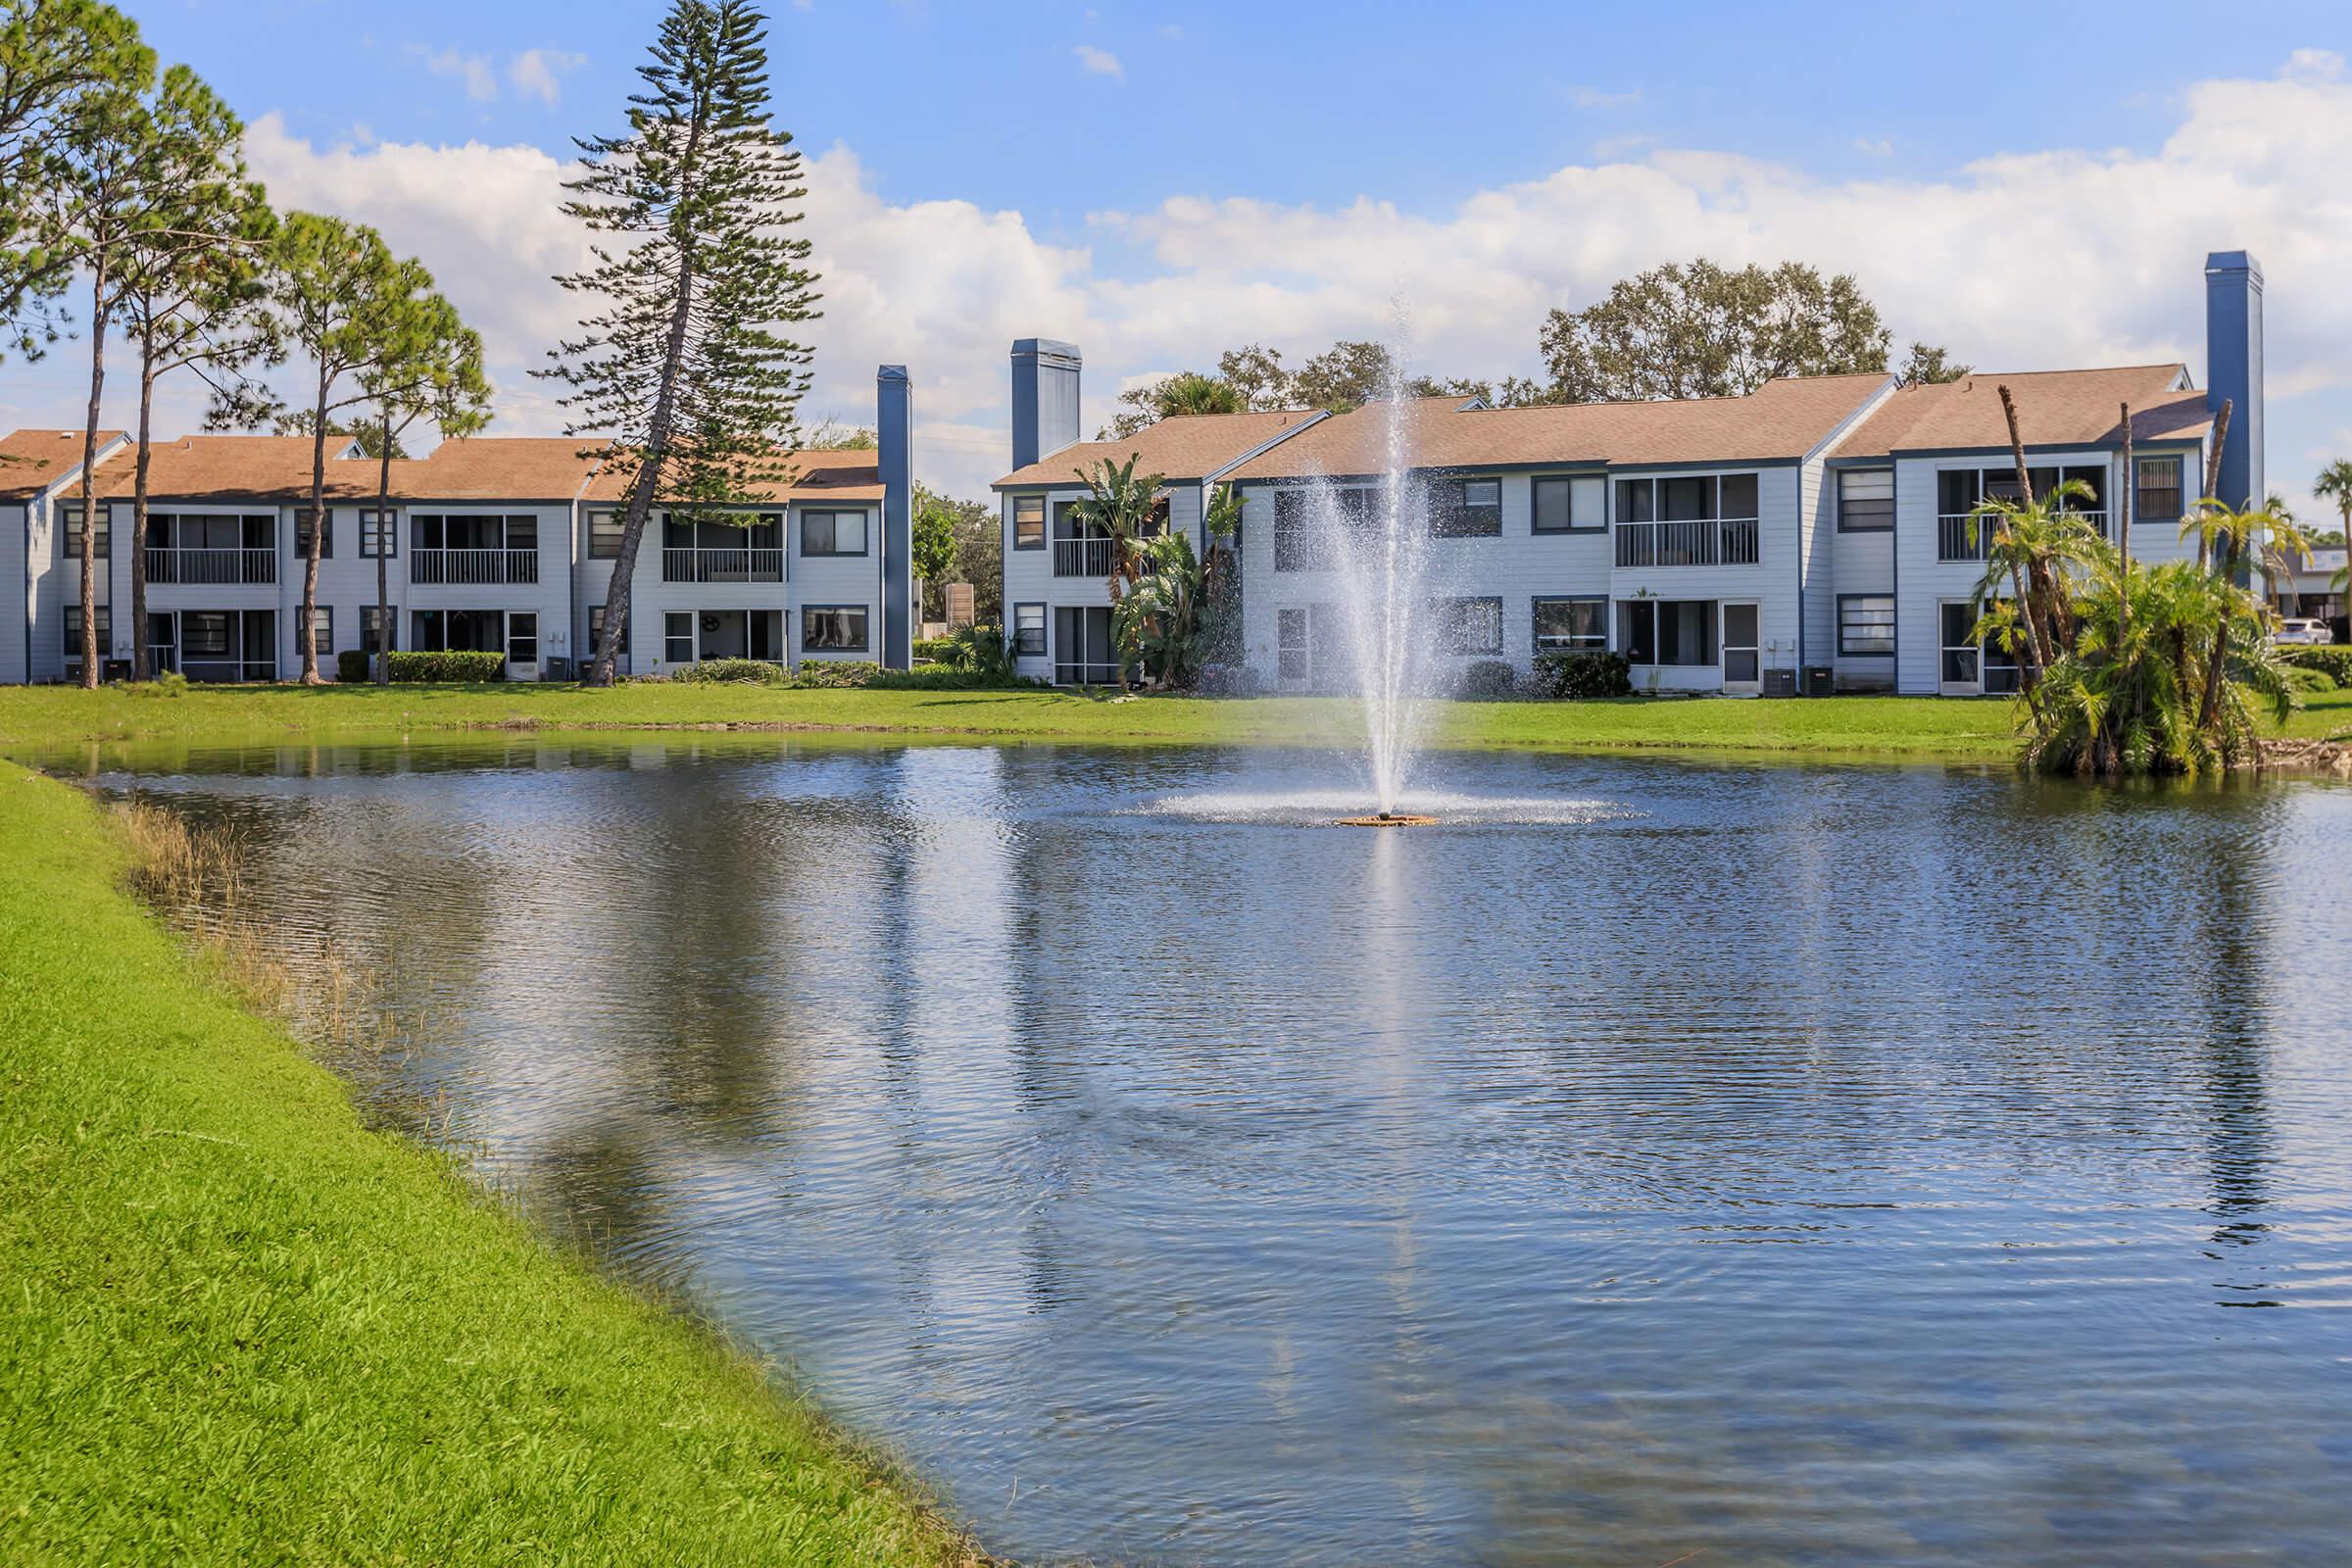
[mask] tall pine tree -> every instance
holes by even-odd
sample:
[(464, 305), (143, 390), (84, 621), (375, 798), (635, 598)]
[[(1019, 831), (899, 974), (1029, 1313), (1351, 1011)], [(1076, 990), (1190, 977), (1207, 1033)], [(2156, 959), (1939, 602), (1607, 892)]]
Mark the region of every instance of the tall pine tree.
[(557, 281), (593, 302), (577, 338), (564, 342), (542, 374), (566, 385), (567, 434), (610, 439), (607, 461), (628, 483), (624, 526), (588, 681), (609, 685), (629, 613), (633, 568), (642, 532), (657, 498), (691, 512), (750, 502), (757, 488), (790, 479), (785, 454), (797, 436), (796, 408), (808, 385), (811, 353), (781, 330), (816, 315), (808, 243), (788, 230), (802, 216), (789, 208), (804, 195), (800, 155), (770, 120), (762, 14), (744, 0), (676, 0), (640, 73), (646, 90), (630, 98), (626, 134), (579, 141), (586, 167), (563, 210), (604, 240), (592, 244), (595, 266)]

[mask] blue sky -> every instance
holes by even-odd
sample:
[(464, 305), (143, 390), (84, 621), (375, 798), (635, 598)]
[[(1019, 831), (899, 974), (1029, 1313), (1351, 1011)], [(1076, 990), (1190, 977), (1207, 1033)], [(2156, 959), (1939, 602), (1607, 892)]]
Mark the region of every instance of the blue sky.
[[(1003, 5), (779, 0), (770, 42), (779, 118), (814, 159), (809, 231), (829, 279), (815, 414), (858, 417), (876, 358), (913, 365), (942, 480), (982, 483), (1002, 443), (1003, 340), (1024, 331), (1083, 338), (1093, 413), (1130, 379), (1207, 361), (1227, 343), (1261, 339), (1298, 357), (1404, 312), (1426, 368), (1490, 376), (1532, 369), (1543, 310), (1586, 302), (1613, 276), (1670, 256), (1805, 260), (1857, 271), (1902, 334), (1940, 339), (1983, 366), (2183, 357), (2202, 374), (2197, 265), (2203, 250), (2243, 244), (2272, 253), (2273, 468), (2299, 485), (2311, 454), (2352, 434), (2352, 308), (2341, 305), (2341, 172), (2352, 153), (2352, 94), (2337, 55), (2352, 39), (2342, 4), (2207, 5)], [(255, 165), (283, 199), (350, 210), (426, 257), (491, 339), (510, 428), (542, 427), (557, 415), (518, 373), (548, 330), (543, 265), (565, 236), (522, 225), (521, 207), (543, 212), (573, 134), (615, 128), (659, 6), (130, 0), (163, 54), (195, 65), (256, 126)], [(30, 415), (60, 388), (55, 365), (21, 373), (0, 408)]]

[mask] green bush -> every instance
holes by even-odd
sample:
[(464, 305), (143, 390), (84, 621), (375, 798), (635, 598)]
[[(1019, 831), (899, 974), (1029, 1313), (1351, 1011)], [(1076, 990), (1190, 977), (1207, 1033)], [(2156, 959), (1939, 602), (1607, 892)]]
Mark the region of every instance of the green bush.
[(839, 661), (804, 659), (798, 666), (793, 684), (805, 689), (862, 688), (883, 672), (879, 663), (871, 661)]
[(953, 662), (952, 654), (957, 643), (954, 636), (933, 638), (919, 638), (912, 642), (912, 657), (917, 661), (928, 661), (936, 662)]
[(1517, 688), (1517, 672), (1509, 662), (1499, 660), (1479, 660), (1453, 673), (1452, 693), (1459, 698), (1497, 698), (1511, 696)]
[(935, 663), (906, 671), (883, 670), (871, 676), (862, 684), (873, 689), (906, 690), (974, 690), (1047, 687), (1050, 683), (1041, 680), (988, 672), (941, 663)]
[(353, 684), (366, 683), (369, 678), (369, 657), (360, 650), (347, 649), (339, 652), (336, 657), (336, 677), (339, 682)]
[(2339, 682), (2325, 670), (2301, 664), (2292, 664), (2284, 671), (2288, 685), (2295, 690), (2307, 693), (2323, 693), (2339, 690)]
[(2328, 676), (2340, 687), (2352, 684), (2352, 646), (2297, 646), (2279, 649), (2281, 660), (2291, 666), (2321, 671)]
[(150, 681), (124, 683), (121, 689), (127, 695), (134, 697), (171, 699), (185, 696), (189, 683), (184, 674), (172, 670), (159, 671)]
[(1592, 699), (1626, 697), (1632, 694), (1631, 664), (1625, 656), (1600, 650), (1543, 653), (1536, 661), (1532, 684), (1539, 695), (1555, 699)]
[(738, 658), (723, 658), (707, 660), (675, 669), (670, 678), (677, 681), (700, 683), (782, 684), (788, 677), (782, 667), (769, 662)]
[(505, 680), (506, 657), (498, 651), (462, 651), (432, 652), (394, 651), (388, 658), (390, 681), (404, 683), (493, 683)]

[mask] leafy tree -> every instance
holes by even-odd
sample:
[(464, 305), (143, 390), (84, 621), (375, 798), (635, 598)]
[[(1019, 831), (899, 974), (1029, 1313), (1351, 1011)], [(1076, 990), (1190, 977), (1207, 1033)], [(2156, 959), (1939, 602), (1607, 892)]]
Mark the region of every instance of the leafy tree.
[(373, 431), (378, 477), (375, 516), (379, 534), (376, 559), (377, 654), (373, 663), (373, 680), (379, 686), (388, 684), (395, 630), (389, 600), (386, 534), (390, 529), (390, 467), (406, 431), (428, 420), (444, 441), (472, 435), (489, 422), (490, 389), (483, 368), (479, 335), (465, 326), (456, 309), (440, 294), (424, 292), (430, 281), (417, 267), (411, 275), (417, 292), (379, 301), (378, 357), (358, 373), (370, 416), (361, 422)]
[(910, 564), (919, 587), (922, 602), (927, 606), (935, 584), (943, 583), (954, 565), (956, 552), (956, 513), (943, 499), (926, 491), (917, 493), (910, 521)]
[(563, 210), (596, 234), (619, 236), (619, 249), (595, 248), (596, 266), (558, 281), (597, 302), (576, 339), (564, 342), (547, 375), (566, 385), (571, 433), (612, 436), (612, 466), (628, 481), (628, 502), (590, 682), (611, 683), (619, 637), (625, 632), (638, 541), (658, 494), (700, 510), (749, 502), (758, 486), (788, 481), (797, 407), (808, 383), (810, 351), (777, 330), (816, 315), (808, 242), (786, 232), (800, 218), (801, 159), (770, 119), (762, 15), (744, 0), (674, 0), (641, 74), (646, 90), (630, 99), (627, 133), (580, 141), (586, 167)]
[(1825, 278), (1812, 267), (1790, 261), (1769, 270), (1754, 265), (1734, 270), (1702, 258), (1687, 264), (1669, 263), (1613, 284), (1607, 296), (1578, 313), (1553, 309), (1540, 332), (1540, 345), (1550, 377), (1549, 400), (1569, 403), (1731, 396), (1749, 394), (1774, 377), (1884, 370), (1892, 336), (1850, 273)]
[(176, 370), (191, 369), (216, 389), (243, 388), (249, 368), (281, 362), (283, 353), (268, 299), (262, 257), (276, 224), (261, 187), (245, 177), (238, 120), (191, 74), (176, 69), (162, 79), (157, 155), (149, 168), (147, 198), (155, 218), (149, 237), (125, 256), (120, 274), (119, 313), (123, 332), (140, 359), (130, 559), (132, 571), (132, 671), (134, 679), (148, 679), (146, 538), (149, 507), (153, 398), (157, 380)]
[[(1103, 458), (1092, 469), (1076, 471), (1090, 493), (1072, 508), (1078, 521), (1111, 540), (1111, 568), (1107, 585), (1114, 631), (1120, 625), (1121, 604), (1142, 573), (1146, 542), (1164, 527), (1166, 508), (1161, 474), (1136, 475), (1138, 459), (1132, 456), (1122, 466)], [(1140, 651), (1129, 640), (1121, 639), (1119, 680), (1123, 691), (1128, 686), (1128, 671)]]
[(1181, 371), (1147, 385), (1130, 388), (1119, 395), (1120, 408), (1102, 439), (1122, 439), (1166, 417), (1186, 415), (1246, 413), (1247, 407), (1240, 390), (1227, 381), (1196, 371)]
[(878, 434), (872, 427), (840, 425), (829, 419), (800, 441), (800, 449), (811, 451), (869, 451), (878, 449)]
[(1283, 369), (1279, 351), (1252, 344), (1221, 354), (1216, 377), (1235, 389), (1246, 412), (1264, 412), (1289, 407), (1290, 375)]
[(944, 511), (951, 519), (955, 544), (954, 558), (941, 580), (968, 582), (974, 588), (974, 612), (979, 623), (1002, 623), (1003, 532), (999, 510), (985, 503), (946, 498), (918, 483), (915, 488), (915, 506), (918, 516), (926, 508)]
[(1944, 347), (1914, 341), (1910, 346), (1903, 364), (1897, 373), (1901, 386), (1954, 382), (1972, 373), (1974, 367), (1953, 361)]
[(2315, 496), (2331, 502), (2338, 511), (2342, 525), (2334, 542), (2340, 543), (2352, 538), (2352, 459), (2337, 459), (2327, 465), (2312, 484)]
[(61, 334), (52, 309), (81, 261), (81, 248), (55, 228), (54, 218), (75, 188), (76, 142), (88, 99), (142, 87), (155, 78), (157, 63), (132, 22), (114, 8), (91, 0), (12, 0), (0, 9), (0, 323), (6, 343), (26, 359), (36, 359)]

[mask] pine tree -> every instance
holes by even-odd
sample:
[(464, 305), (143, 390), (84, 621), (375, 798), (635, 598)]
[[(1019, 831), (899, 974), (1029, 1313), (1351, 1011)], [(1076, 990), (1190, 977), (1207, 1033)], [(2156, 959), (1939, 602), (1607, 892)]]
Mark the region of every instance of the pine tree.
[(545, 375), (566, 385), (567, 433), (611, 440), (607, 463), (627, 484), (628, 503), (589, 683), (610, 684), (629, 612), (633, 568), (641, 535), (657, 497), (697, 511), (752, 501), (755, 488), (788, 481), (797, 406), (808, 383), (809, 350), (781, 334), (784, 324), (813, 318), (815, 274), (806, 267), (810, 245), (786, 231), (802, 215), (787, 208), (804, 195), (800, 155), (769, 119), (763, 15), (743, 0), (676, 0), (640, 74), (646, 90), (631, 97), (626, 134), (579, 141), (586, 166), (563, 211), (616, 246), (593, 245), (594, 267), (557, 281), (595, 302), (578, 338), (564, 342)]

